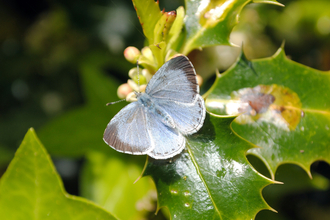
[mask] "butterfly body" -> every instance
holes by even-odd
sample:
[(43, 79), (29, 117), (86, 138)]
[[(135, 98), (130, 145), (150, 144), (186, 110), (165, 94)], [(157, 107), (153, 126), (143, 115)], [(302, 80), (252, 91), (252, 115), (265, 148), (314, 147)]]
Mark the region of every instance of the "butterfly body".
[(145, 93), (144, 94), (140, 93), (142, 94), (138, 97), (137, 103), (138, 102), (150, 113), (148, 114), (153, 114), (158, 117), (158, 119), (162, 121), (163, 123), (169, 127), (174, 128), (175, 128), (175, 124), (171, 116), (162, 108), (156, 102), (152, 100), (152, 97)]
[(198, 131), (201, 127), (205, 118), (205, 110), (204, 101), (200, 95), (195, 72), (193, 67), (187, 57), (183, 56), (179, 56), (170, 60), (161, 67), (152, 78), (146, 88), (146, 93), (136, 93), (137, 101), (129, 104), (120, 111), (109, 123), (105, 131), (103, 139), (106, 143), (117, 151), (132, 154), (147, 154), (156, 159), (166, 159), (174, 156), (180, 153), (185, 147), (186, 141), (184, 136), (192, 134)]

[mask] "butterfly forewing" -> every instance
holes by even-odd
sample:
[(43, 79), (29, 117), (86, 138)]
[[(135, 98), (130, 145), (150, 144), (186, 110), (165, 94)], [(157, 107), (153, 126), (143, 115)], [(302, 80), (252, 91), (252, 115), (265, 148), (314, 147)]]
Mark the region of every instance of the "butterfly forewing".
[(146, 92), (147, 93), (154, 98), (169, 101), (173, 101), (185, 103), (191, 103), (195, 100), (195, 96), (199, 93), (199, 88), (197, 82), (196, 74), (194, 69), (187, 57), (183, 56), (178, 56), (165, 63), (155, 74), (147, 85)]
[(153, 149), (154, 145), (150, 136), (148, 127), (147, 122), (147, 113), (146, 109), (138, 102), (133, 102), (128, 105), (119, 112), (108, 124), (103, 137), (104, 141), (113, 148), (118, 151), (131, 154), (144, 154)]

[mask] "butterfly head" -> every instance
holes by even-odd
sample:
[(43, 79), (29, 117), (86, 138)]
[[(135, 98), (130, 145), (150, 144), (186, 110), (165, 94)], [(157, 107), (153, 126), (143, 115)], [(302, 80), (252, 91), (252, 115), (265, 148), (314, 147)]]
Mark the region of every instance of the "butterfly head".
[(134, 91), (134, 93), (137, 99), (142, 95), (142, 94), (143, 93), (139, 92)]

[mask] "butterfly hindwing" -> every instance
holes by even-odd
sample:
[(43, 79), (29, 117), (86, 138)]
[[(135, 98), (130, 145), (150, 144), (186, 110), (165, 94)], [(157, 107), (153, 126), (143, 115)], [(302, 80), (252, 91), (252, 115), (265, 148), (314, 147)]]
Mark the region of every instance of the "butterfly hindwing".
[(150, 128), (150, 133), (155, 145), (154, 149), (147, 154), (150, 156), (156, 159), (166, 159), (174, 156), (178, 154), (184, 149), (185, 145), (185, 139), (181, 133), (177, 130), (167, 126), (160, 120), (158, 115), (151, 113), (149, 118), (148, 119), (148, 125), (151, 129)]
[(147, 93), (154, 98), (167, 101), (174, 101), (184, 103), (191, 103), (195, 100), (195, 96), (199, 93), (199, 88), (197, 82), (196, 74), (194, 69), (187, 57), (183, 56), (179, 56), (170, 60), (163, 65), (155, 74), (151, 79), (146, 88), (146, 93)]
[(188, 135), (192, 134), (196, 132), (201, 128), (204, 121), (206, 112), (203, 98), (198, 94), (196, 94), (196, 99), (193, 103), (187, 104), (176, 102), (167, 102), (161, 99), (158, 103), (159, 106), (170, 115), (173, 120), (177, 130), (184, 135)]
[(154, 145), (150, 136), (149, 129), (147, 123), (147, 115), (148, 113), (144, 107), (138, 102), (133, 102), (124, 107), (119, 113), (114, 116), (107, 126), (106, 131), (105, 129), (103, 140), (109, 145), (117, 151), (132, 154), (145, 154), (151, 150), (154, 146)]

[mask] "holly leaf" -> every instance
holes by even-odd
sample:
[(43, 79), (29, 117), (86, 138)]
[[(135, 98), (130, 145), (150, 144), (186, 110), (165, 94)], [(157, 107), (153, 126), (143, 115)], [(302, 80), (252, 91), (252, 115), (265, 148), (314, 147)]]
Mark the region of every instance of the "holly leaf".
[[(286, 210), (290, 210), (294, 213), (296, 219), (303, 219), (307, 216), (310, 216), (309, 219), (319, 219), (319, 209), (315, 208), (318, 207), (315, 203), (312, 198), (317, 197), (316, 194), (320, 195), (322, 194), (326, 195), (329, 187), (330, 182), (328, 178), (322, 175), (317, 172), (313, 172), (313, 178), (311, 179), (301, 167), (291, 164), (285, 164), (280, 166), (275, 176), (276, 180), (281, 182), (284, 184), (273, 184), (268, 186), (263, 189), (263, 195), (265, 199), (272, 207), (278, 211), (278, 213), (271, 212), (266, 210), (258, 213), (255, 220), (292, 220), (292, 217), (289, 217)], [(327, 214), (321, 219), (329, 219), (329, 214)], [(294, 209), (299, 203), (299, 210)], [(291, 201), (285, 203), (282, 201)]]
[(235, 117), (221, 117), (211, 114), (207, 114), (203, 128), (197, 133), (188, 138), (187, 150), (170, 160), (155, 160), (149, 159), (145, 169), (144, 175), (151, 175), (156, 185), (158, 193), (158, 208), (165, 207), (169, 209), (172, 219), (253, 219), (258, 212), (263, 209), (271, 209), (262, 198), (261, 192), (263, 188), (273, 182), (256, 172), (250, 165), (245, 156), (246, 151), (253, 147), (245, 141), (237, 137), (234, 132), (230, 129), (230, 125)]
[[(191, 0), (185, 0), (186, 8), (186, 17), (185, 21), (186, 37), (186, 41), (181, 50), (182, 54), (187, 54), (194, 49), (219, 45), (231, 45), (229, 41), (229, 36), (233, 28), (238, 22), (239, 15), (244, 6), (252, 0), (242, 0), (220, 1)], [(266, 1), (268, 0), (254, 0), (254, 2), (275, 4), (283, 7), (283, 5), (274, 0)]]
[(38, 139), (33, 129), (30, 129), (27, 133), (13, 160), (11, 162), (7, 170), (0, 180), (0, 215), (2, 219), (18, 220), (29, 219), (27, 220), (40, 219), (109, 219), (115, 219), (111, 214), (89, 201), (85, 199), (67, 194), (63, 188), (63, 184), (55, 169), (53, 164), (49, 156)]
[(330, 163), (330, 153), (329, 149), (330, 139), (330, 104), (329, 100), (330, 88), (327, 84), (330, 80), (330, 72), (319, 71), (294, 62), (287, 58), (281, 47), (273, 57), (251, 61), (247, 60), (243, 55), (232, 68), (217, 77), (216, 82), (207, 95), (206, 105), (208, 110), (220, 114), (241, 114), (232, 124), (233, 130), (243, 138), (260, 147), (249, 150), (248, 153), (255, 155), (261, 159), (267, 166), (273, 179), (278, 166), (284, 163), (292, 163), (300, 165), (310, 176), (309, 166), (316, 160), (323, 160)]

